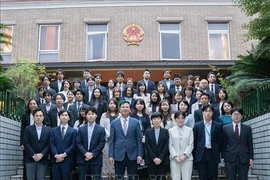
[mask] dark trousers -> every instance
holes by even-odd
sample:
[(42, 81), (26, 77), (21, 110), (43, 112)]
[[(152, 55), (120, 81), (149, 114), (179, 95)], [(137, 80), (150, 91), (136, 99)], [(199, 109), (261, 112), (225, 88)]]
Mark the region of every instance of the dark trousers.
[(236, 177), (238, 177), (238, 180), (247, 180), (248, 178), (249, 163), (244, 163), (246, 164), (241, 163), (240, 158), (239, 156), (236, 156), (236, 158), (234, 162), (229, 163), (225, 163), (225, 165), (227, 173), (227, 179), (230, 180), (236, 180)]
[(218, 163), (215, 162), (213, 157), (212, 154), (211, 149), (206, 149), (205, 148), (203, 157), (201, 161), (196, 163), (197, 171), (198, 169), (199, 179), (202, 180), (217, 180), (218, 174)]
[(127, 166), (127, 170), (128, 180), (134, 180), (138, 179), (137, 168), (137, 162), (136, 160), (134, 161), (129, 160), (127, 153), (126, 153), (123, 161), (115, 161), (115, 174), (116, 180), (123, 180), (124, 178), (125, 169)]
[(150, 180), (166, 180), (166, 178), (167, 166), (165, 165), (159, 165), (151, 164), (147, 164), (148, 170), (148, 172)]
[(101, 172), (102, 166), (100, 165), (95, 165), (89, 164), (91, 163), (87, 161), (86, 160), (84, 164), (80, 164), (78, 167), (79, 180), (92, 180), (90, 179), (96, 180), (100, 180), (101, 178)]
[(59, 163), (53, 163), (51, 164), (52, 174), (53, 180), (70, 180), (71, 176), (70, 175), (73, 165), (74, 164), (70, 163), (61, 162)]

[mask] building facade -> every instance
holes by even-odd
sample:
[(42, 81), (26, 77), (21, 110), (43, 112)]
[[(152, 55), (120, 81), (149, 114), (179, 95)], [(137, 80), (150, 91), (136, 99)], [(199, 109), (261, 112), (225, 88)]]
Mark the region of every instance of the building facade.
[[(81, 71), (86, 68), (104, 75), (104, 81), (115, 76), (117, 70), (122, 70), (136, 81), (142, 78), (142, 71), (146, 68), (153, 70), (152, 79), (156, 81), (162, 79), (162, 70), (168, 68), (185, 76), (189, 74), (205, 76), (210, 69), (208, 65), (214, 65), (227, 72), (227, 68), (233, 64), (239, 54), (244, 54), (250, 47), (251, 42), (244, 42), (242, 25), (249, 20), (231, 0), (184, 0), (170, 1), (166, 0), (152, 1), (73, 1), (64, 0), (60, 1), (10, 1), (6, 0), (1, 2), (1, 22), (11, 28), (5, 31), (11, 35), (13, 46), (3, 48), (1, 53), (4, 58), (3, 66), (7, 67), (14, 62), (16, 58), (22, 57), (45, 64), (47, 71), (53, 72), (56, 68), (61, 68), (68, 72), (70, 78), (81, 77)], [(134, 45), (129, 44), (124, 40), (127, 36), (129, 41), (133, 42), (140, 39), (141, 43)], [(130, 24), (129, 32), (123, 30)]]

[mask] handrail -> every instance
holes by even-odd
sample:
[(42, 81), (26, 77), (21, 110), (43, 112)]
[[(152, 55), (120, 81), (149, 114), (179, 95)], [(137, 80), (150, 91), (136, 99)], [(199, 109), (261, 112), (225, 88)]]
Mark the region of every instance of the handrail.
[(24, 100), (16, 96), (10, 92), (5, 90), (6, 91), (0, 90), (0, 115), (12, 119), (16, 121), (21, 121), (22, 114), (24, 113), (25, 109), (25, 104)]
[(264, 114), (270, 112), (270, 84), (267, 84), (259, 88), (251, 93), (247, 96), (241, 99), (241, 105), (243, 109), (244, 113), (244, 117), (243, 121), (246, 121), (254, 118)]

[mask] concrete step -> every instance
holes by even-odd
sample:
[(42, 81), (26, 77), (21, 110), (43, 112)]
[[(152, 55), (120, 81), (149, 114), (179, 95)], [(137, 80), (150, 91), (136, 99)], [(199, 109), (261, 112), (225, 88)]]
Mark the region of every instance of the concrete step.
[[(23, 175), (13, 175), (15, 176), (11, 176), (10, 180), (23, 180)], [(46, 176), (45, 179), (46, 180), (50, 180), (50, 176)]]
[(23, 175), (23, 166), (19, 166), (18, 168), (17, 166), (17, 175)]

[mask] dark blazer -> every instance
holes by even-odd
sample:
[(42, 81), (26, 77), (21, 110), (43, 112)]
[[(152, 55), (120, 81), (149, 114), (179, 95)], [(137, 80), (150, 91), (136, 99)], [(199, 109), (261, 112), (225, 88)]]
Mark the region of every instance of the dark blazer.
[[(147, 86), (146, 93), (150, 93), (149, 94), (154, 90), (155, 90), (156, 86), (155, 88), (155, 83), (153, 81), (149, 80), (148, 81), (148, 85)], [(137, 82), (137, 86), (136, 86), (138, 90), (138, 84), (142, 82), (144, 83), (144, 80), (141, 80)]]
[[(57, 127), (57, 123), (58, 111), (56, 106), (55, 108), (51, 109), (48, 113), (46, 120), (46, 126), (51, 127)], [(70, 119), (68, 123), (70, 127), (71, 126), (73, 125), (71, 120)]]
[[(83, 88), (85, 89), (82, 89), (85, 93), (83, 100), (83, 102), (86, 104), (89, 100), (89, 98), (90, 94), (89, 96), (89, 92), (88, 88)], [(93, 92), (92, 91), (92, 93), (93, 93)], [(91, 98), (92, 97), (90, 97), (90, 98)]]
[(49, 111), (53, 109), (57, 107), (55, 104), (51, 103), (51, 105), (49, 110), (48, 112), (46, 108), (46, 104), (41, 104), (40, 107), (41, 109), (45, 114), (46, 117), (45, 122), (48, 117), (48, 115)]
[[(220, 84), (216, 84), (215, 82), (214, 86), (214, 90), (215, 90), (214, 95), (215, 97), (218, 93), (218, 91), (221, 87), (221, 85)], [(207, 89), (210, 91), (211, 91), (209, 87), (209, 84)]]
[[(174, 94), (176, 90), (175, 89), (175, 85), (172, 85), (168, 92), (170, 96), (171, 102), (172, 104)], [(184, 93), (184, 89), (182, 86), (181, 92)]]
[[(193, 129), (194, 137), (194, 146), (193, 153), (195, 160), (194, 162), (197, 163), (201, 161), (203, 157), (205, 149), (205, 132), (204, 121), (199, 121), (201, 122), (196, 123)], [(211, 153), (212, 151), (213, 160), (217, 163), (221, 162), (220, 161), (220, 152), (222, 151), (223, 143), (223, 132), (222, 125), (214, 121), (212, 121), (211, 130), (211, 149), (212, 147)]]
[(248, 163), (251, 158), (253, 161), (254, 157), (253, 142), (252, 135), (252, 131), (250, 126), (241, 123), (240, 136), (239, 142), (236, 141), (234, 132), (233, 128), (233, 124), (223, 125), (224, 137), (224, 161), (230, 163), (235, 161), (236, 157), (236, 155), (240, 155), (239, 156), (241, 163)]
[[(58, 80), (56, 80), (56, 81), (52, 83), (51, 88), (55, 90), (57, 94), (59, 92), (58, 87)], [(64, 89), (63, 85), (60, 90), (61, 91), (63, 91), (63, 87)]]
[[(70, 123), (73, 128), (73, 126), (76, 120), (78, 120), (79, 116), (78, 118), (77, 111), (77, 103), (75, 102), (74, 104), (69, 106), (68, 110), (71, 111), (72, 116), (70, 120), (71, 122)], [(84, 103), (82, 103), (81, 107), (89, 108), (89, 105), (88, 105)]]
[(75, 154), (76, 142), (77, 135), (77, 131), (69, 126), (68, 129), (67, 128), (63, 141), (62, 139), (61, 130), (59, 125), (58, 127), (56, 127), (51, 130), (50, 141), (51, 157), (51, 161), (52, 163), (56, 163), (56, 159), (53, 157), (57, 154), (59, 154), (66, 153), (67, 155), (64, 160), (63, 162), (66, 163), (73, 163)]
[(169, 93), (169, 91), (173, 86), (174, 88), (174, 81), (172, 80), (170, 80), (170, 86), (168, 89), (166, 82), (166, 80), (162, 80), (158, 82), (164, 84), (165, 88), (167, 93)]
[(87, 80), (81, 80), (80, 89), (84, 89), (88, 86), (85, 86), (85, 81)]
[(29, 126), (30, 126), (30, 113), (24, 113), (22, 116), (21, 124), (20, 139), (20, 145), (23, 145), (24, 143), (24, 132), (26, 127)]
[[(63, 105), (64, 109), (68, 110), (68, 102), (65, 102)], [(73, 104), (74, 104), (74, 103), (73, 102)]]
[(215, 104), (216, 100), (215, 96), (213, 92), (207, 89), (203, 91), (207, 93), (210, 95), (210, 104), (213, 105)]
[(35, 162), (33, 158), (34, 154), (41, 153), (44, 155), (40, 161), (38, 161), (44, 164), (47, 164), (48, 159), (48, 155), (50, 151), (50, 128), (49, 128), (45, 126), (42, 127), (40, 139), (38, 141), (38, 137), (35, 124), (27, 127), (26, 128), (24, 134), (24, 145), (26, 154), (25, 158), (25, 162), (28, 163), (33, 163)]
[[(104, 112), (107, 112), (107, 102), (104, 100), (102, 100), (101, 104), (100, 102), (97, 109), (98, 113), (98, 115), (96, 119), (96, 123), (99, 124), (100, 124), (100, 120), (101, 116)], [(89, 106), (94, 106), (94, 101), (91, 101), (87, 103)]]
[(155, 129), (153, 128), (146, 130), (145, 135), (145, 141), (146, 151), (145, 160), (146, 164), (151, 164), (155, 165), (156, 164), (152, 161), (156, 158), (158, 158), (162, 160), (161, 165), (169, 165), (169, 133), (167, 129), (161, 128), (160, 127), (160, 132), (158, 140), (158, 145), (156, 144), (155, 133)]
[(85, 161), (85, 155), (83, 155), (87, 152), (92, 152), (94, 157), (90, 160), (90, 164), (95, 165), (102, 165), (102, 151), (105, 145), (105, 141), (106, 135), (104, 127), (101, 126), (97, 124), (95, 124), (92, 135), (91, 140), (90, 149), (88, 149), (88, 123), (80, 127), (79, 126), (76, 143), (78, 151), (77, 158), (77, 163), (79, 164), (83, 164)]
[[(204, 120), (203, 116), (202, 107), (200, 108), (196, 110), (195, 109), (194, 115), (195, 123), (198, 122), (202, 121)], [(219, 112), (220, 111), (214, 108), (214, 113), (212, 119), (212, 120), (217, 122), (220, 114)]]
[(115, 161), (123, 161), (125, 157), (125, 153), (127, 153), (128, 158), (132, 161), (137, 160), (137, 156), (143, 157), (142, 136), (141, 130), (140, 128), (139, 121), (131, 117), (129, 117), (129, 118), (127, 134), (125, 137), (120, 118), (118, 118), (111, 122), (110, 136), (109, 147), (109, 153), (108, 157), (110, 158), (110, 157), (115, 159)]
[(145, 134), (146, 130), (150, 128), (151, 128), (149, 115), (145, 114), (145, 115), (141, 117), (136, 114), (133, 113), (129, 116), (132, 117), (138, 120), (140, 123), (142, 133)]

